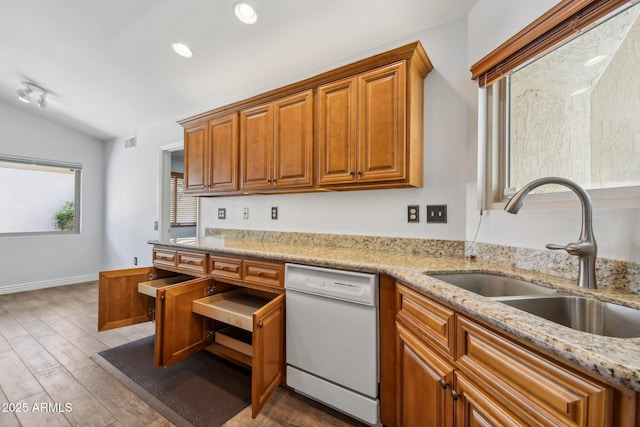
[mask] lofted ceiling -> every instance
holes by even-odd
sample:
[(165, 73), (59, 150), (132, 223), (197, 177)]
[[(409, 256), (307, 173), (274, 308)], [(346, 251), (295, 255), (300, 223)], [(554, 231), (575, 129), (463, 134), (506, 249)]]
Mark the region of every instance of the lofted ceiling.
[[(175, 120), (233, 102), (315, 74), (361, 57), (376, 49), (422, 31), (465, 16), (478, 0), (247, 0), (258, 12), (258, 22), (253, 25), (242, 24), (235, 17), (232, 8), (235, 0), (0, 0), (0, 100), (76, 129), (101, 140), (130, 135), (138, 129), (169, 120)], [(16, 92), (24, 80), (38, 84), (50, 92), (48, 108), (19, 102)], [(180, 40), (192, 48), (194, 55), (190, 60), (180, 57), (170, 49), (170, 42)]]

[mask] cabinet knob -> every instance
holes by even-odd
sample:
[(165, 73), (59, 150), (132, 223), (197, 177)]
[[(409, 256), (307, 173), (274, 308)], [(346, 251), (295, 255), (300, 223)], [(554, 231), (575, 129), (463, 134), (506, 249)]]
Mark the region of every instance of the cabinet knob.
[(443, 379), (441, 379), (440, 382), (441, 387), (444, 389), (446, 389), (448, 386), (447, 382)]
[(260, 271), (256, 274), (260, 277), (262, 277), (263, 273), (263, 272)]
[(457, 401), (459, 397), (458, 393), (454, 390), (452, 390), (451, 393), (452, 399), (455, 401)]
[(257, 326), (261, 329), (263, 327), (263, 323), (264, 322), (260, 321)]
[(362, 176), (362, 172), (360, 171), (358, 171), (357, 174), (358, 176)]
[(354, 174), (353, 170), (352, 172), (351, 170), (349, 173), (350, 176), (353, 176)]

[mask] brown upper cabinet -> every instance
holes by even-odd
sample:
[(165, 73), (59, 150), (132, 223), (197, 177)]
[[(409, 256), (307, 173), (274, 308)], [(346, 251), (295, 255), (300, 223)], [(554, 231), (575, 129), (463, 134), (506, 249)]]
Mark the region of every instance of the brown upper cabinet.
[(228, 115), (221, 116), (185, 129), (184, 145), (185, 179), (185, 191), (190, 192), (225, 192), (238, 190), (238, 116), (236, 112)]
[[(416, 146), (410, 146), (405, 138), (405, 132), (411, 124), (407, 122), (406, 62), (402, 61), (357, 76), (328, 84), (318, 88), (318, 115), (319, 185), (366, 183), (382, 183), (395, 181), (414, 186), (422, 186), (422, 138), (415, 138)], [(417, 126), (421, 135), (423, 130), (419, 124), (414, 124), (414, 131)], [(421, 161), (412, 162), (412, 158)]]
[(311, 187), (313, 183), (313, 96), (312, 89), (302, 93), (293, 95), (268, 104), (257, 106), (240, 112), (240, 135), (242, 182), (241, 189), (245, 191), (284, 188)]
[(299, 82), (180, 121), (185, 130), (185, 177), (187, 191), (200, 195), (302, 192), (329, 190), (417, 187), (423, 186), (423, 151), (424, 79), (433, 68), (420, 42), (415, 42)]

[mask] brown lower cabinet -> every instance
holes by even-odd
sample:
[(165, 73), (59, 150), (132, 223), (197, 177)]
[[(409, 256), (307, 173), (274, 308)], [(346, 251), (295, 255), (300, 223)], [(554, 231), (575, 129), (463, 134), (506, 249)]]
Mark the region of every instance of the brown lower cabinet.
[[(395, 328), (383, 333), (381, 353), (394, 349), (395, 360), (387, 360), (387, 366), (382, 368), (382, 386), (388, 395), (395, 395), (395, 400), (381, 401), (384, 426), (594, 426), (636, 426), (638, 393), (606, 383), (573, 368), (525, 344), (463, 314), (396, 281), (393, 308)], [(392, 319), (383, 313), (382, 319)]]
[[(166, 254), (154, 250), (154, 262), (160, 266), (101, 272), (99, 276), (99, 305), (98, 330), (102, 331), (155, 320), (154, 365), (158, 368), (169, 366), (200, 351), (205, 350), (251, 369), (252, 373), (252, 413), (255, 418), (272, 393), (284, 380), (284, 290), (274, 286), (273, 271), (282, 268), (282, 264), (256, 261), (267, 273), (264, 286), (253, 276), (246, 288), (241, 275), (228, 283), (215, 274), (203, 274), (208, 264), (208, 254), (192, 254), (178, 252), (174, 266), (168, 265)], [(202, 265), (201, 277), (192, 276), (195, 264)], [(181, 257), (192, 262), (180, 268), (178, 261)], [(245, 260), (234, 260), (241, 265)], [(155, 252), (164, 254), (159, 258)]]

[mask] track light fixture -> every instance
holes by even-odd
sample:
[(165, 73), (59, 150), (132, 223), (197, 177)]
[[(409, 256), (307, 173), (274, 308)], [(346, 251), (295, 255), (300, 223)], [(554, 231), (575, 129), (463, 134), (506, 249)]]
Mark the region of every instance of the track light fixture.
[(18, 96), (20, 100), (26, 103), (31, 103), (31, 94), (39, 95), (36, 101), (40, 108), (44, 108), (47, 106), (48, 102), (46, 97), (48, 93), (45, 89), (33, 83), (29, 82), (22, 82), (23, 87), (17, 91)]

